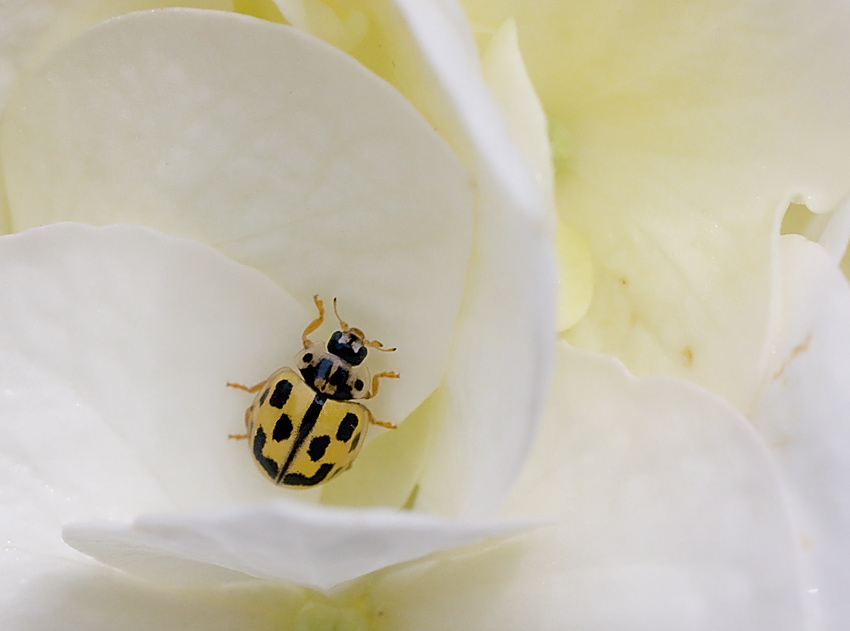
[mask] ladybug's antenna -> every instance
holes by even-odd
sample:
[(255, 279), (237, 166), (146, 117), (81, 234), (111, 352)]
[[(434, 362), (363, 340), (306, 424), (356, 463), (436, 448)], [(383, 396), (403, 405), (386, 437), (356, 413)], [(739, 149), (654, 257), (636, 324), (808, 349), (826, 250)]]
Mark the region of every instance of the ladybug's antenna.
[(350, 327), (345, 321), (343, 321), (338, 312), (337, 305), (337, 299), (335, 296), (333, 299), (333, 304), (334, 312), (340, 324), (341, 330), (344, 332), (348, 331)]
[(374, 340), (368, 340), (360, 329), (349, 326), (339, 315), (337, 307), (337, 298), (334, 297), (333, 302), (334, 312), (339, 322), (342, 331), (346, 332), (350, 331), (358, 335), (362, 340), (364, 345), (371, 348), (384, 352), (392, 352), (396, 350), (396, 348), (384, 348), (381, 342)]

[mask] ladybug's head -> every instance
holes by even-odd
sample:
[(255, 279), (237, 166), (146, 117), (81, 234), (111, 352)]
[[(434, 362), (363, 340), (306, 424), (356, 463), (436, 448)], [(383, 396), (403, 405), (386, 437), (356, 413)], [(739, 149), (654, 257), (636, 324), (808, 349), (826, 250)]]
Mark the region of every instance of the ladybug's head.
[(348, 325), (339, 315), (337, 308), (337, 299), (334, 297), (333, 304), (334, 311), (341, 328), (333, 333), (326, 346), (328, 353), (332, 354), (350, 366), (358, 366), (364, 361), (370, 348), (386, 352), (391, 352), (397, 350), (393, 348), (385, 348), (378, 340), (368, 340), (362, 330)]
[(327, 344), (327, 348), (328, 352), (338, 357), (343, 361), (353, 366), (360, 365), (365, 359), (368, 352), (365, 337), (362, 332), (358, 329), (352, 327), (345, 330), (340, 330), (333, 333)]

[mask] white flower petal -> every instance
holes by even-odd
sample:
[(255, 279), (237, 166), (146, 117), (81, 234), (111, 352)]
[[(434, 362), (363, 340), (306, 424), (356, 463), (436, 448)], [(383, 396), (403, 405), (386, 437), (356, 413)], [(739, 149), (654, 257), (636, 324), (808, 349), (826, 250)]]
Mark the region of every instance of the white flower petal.
[[(0, 315), (0, 416), (4, 421), (4, 440), (0, 445), (0, 525), (7, 555), (40, 553), (60, 559), (81, 559), (59, 541), (59, 531), (70, 521), (134, 519), (144, 512), (187, 511), (285, 496), (288, 492), (267, 482), (256, 469), (246, 445), (227, 439), (228, 433), (241, 431), (246, 395), (224, 387), (233, 374), (251, 373), (258, 363), (294, 355), (306, 317), (299, 305), (256, 270), (237, 264), (207, 246), (131, 226), (96, 228), (74, 224), (55, 224), (0, 239), (0, 288), (5, 300)], [(141, 517), (135, 526), (112, 525), (105, 531), (114, 535), (108, 541), (97, 528), (72, 527), (67, 538), (77, 547), (119, 567), (197, 584), (235, 581), (227, 568), (259, 577), (305, 581), (324, 587), (385, 566), (510, 530), (505, 524), (457, 524), (405, 513), (313, 509), (303, 502), (278, 501), (219, 513)], [(310, 501), (311, 492), (292, 492), (292, 496)]]
[(287, 492), (264, 481), (244, 444), (228, 440), (227, 434), (243, 430), (243, 414), (251, 397), (225, 387), (227, 380), (265, 378), (257, 373), (257, 363), (277, 363), (300, 347), (300, 330), (309, 317), (297, 303), (256, 270), (236, 264), (211, 248), (132, 226), (95, 228), (72, 224), (57, 224), (0, 238), (0, 292), (3, 296), (0, 318), (0, 414), (4, 438), (0, 443), (0, 520), (2, 597), (17, 602), (33, 602), (24, 595), (53, 589), (54, 575), (88, 560), (61, 542), (61, 528), (69, 521), (101, 518), (130, 519), (145, 511), (193, 508), (280, 497)]
[(91, 25), (127, 12), (170, 6), (195, 7), (208, 9), (233, 10), (232, 0), (140, 0), (86, 0), (78, 1), (58, 0), (6, 0), (0, 4), (0, 110), (4, 106), (10, 91), (19, 74), (30, 69), (38, 63), (54, 48)]
[(0, 316), (0, 411), (5, 439), (0, 442), (0, 532), (13, 547), (61, 555), (67, 551), (57, 534), (68, 520), (103, 518), (128, 519), (146, 511), (199, 508), (281, 496), (287, 492), (268, 483), (256, 469), (246, 445), (227, 439), (228, 434), (244, 431), (244, 412), (252, 397), (226, 387), (226, 381), (260, 381), (269, 375), (263, 368), (287, 362), (300, 346), (300, 329), (312, 316), (256, 270), (235, 263), (211, 248), (132, 226), (94, 228), (73, 224), (57, 224), (0, 238), (0, 293), (4, 298)]
[(821, 247), (796, 236), (786, 236), (781, 239), (782, 319), (774, 347), (773, 360), (766, 373), (768, 378), (753, 422), (770, 447), (789, 488), (797, 524), (798, 547), (811, 565), (812, 574), (805, 576), (805, 593), (821, 614), (824, 629), (842, 629), (850, 617), (850, 551), (847, 544), (847, 534), (850, 529), (850, 428), (847, 423), (850, 412), (850, 328), (850, 287), (834, 261)]
[(452, 2), (437, 3), (397, 0), (395, 4), (416, 46), (415, 58), (424, 65), (425, 84), (432, 87), (423, 101), (414, 101), (447, 136), (457, 152), (473, 167), (479, 188), (476, 239), (461, 310), (443, 385), (434, 400), (441, 423), (432, 437), (431, 460), (420, 483), (417, 508), (449, 514), (485, 515), (500, 506), (531, 445), (548, 379), (554, 323), (554, 257), (544, 195), (509, 137), (503, 117), (481, 77), (477, 53), (460, 7)]
[(415, 513), (380, 509), (372, 510), (332, 508), (285, 502), (278, 502), (191, 515), (146, 515), (130, 525), (93, 522), (66, 526), (63, 536), (70, 545), (115, 567), (160, 581), (193, 583), (207, 580), (204, 564), (236, 570), (257, 578), (278, 581), (290, 581), (324, 590), (380, 569), (441, 550), (471, 544), (488, 537), (509, 534), (528, 525), (515, 522), (463, 523)]
[(397, 92), (343, 53), (291, 28), (235, 14), (186, 10), (164, 10), (128, 15), (94, 27), (57, 52), (22, 85), (2, 122), (2, 162), (15, 229), (66, 218), (97, 224), (119, 221), (137, 223), (211, 244), (237, 260), (261, 269), (310, 310), (313, 293), (339, 297), (342, 316), (371, 336), (399, 349), (397, 353), (376, 357), (373, 366), (402, 373), (373, 404), (378, 419), (400, 422), (439, 384), (459, 306), (471, 247), (473, 191), (472, 180), (446, 144)]
[(818, 240), (818, 242), (836, 262), (840, 262), (847, 251), (850, 240), (850, 199), (845, 199), (835, 208), (828, 214), (823, 231)]
[(508, 513), (558, 517), (557, 525), (540, 528), (498, 545), (440, 557), (440, 562), (389, 570), (369, 587), (385, 621), (395, 628), (425, 630), (604, 629), (608, 631), (753, 629), (800, 630), (803, 617), (793, 539), (781, 485), (761, 440), (742, 416), (719, 397), (683, 381), (667, 377), (635, 379), (616, 360), (561, 345), (557, 357), (553, 391), (536, 447), (507, 507)]

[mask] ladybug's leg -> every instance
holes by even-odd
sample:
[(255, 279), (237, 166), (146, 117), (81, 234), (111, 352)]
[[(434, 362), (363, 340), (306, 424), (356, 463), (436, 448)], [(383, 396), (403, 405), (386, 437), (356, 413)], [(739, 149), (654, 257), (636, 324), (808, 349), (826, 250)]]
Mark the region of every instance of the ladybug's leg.
[(229, 387), (245, 391), (252, 394), (257, 392), (268, 382), (265, 380), (253, 386), (246, 386), (242, 384), (231, 382), (227, 382), (226, 386)]
[(401, 376), (395, 372), (382, 372), (376, 374), (372, 377), (371, 390), (362, 398), (366, 399), (373, 398), (377, 394), (379, 382), (379, 379), (384, 378), (398, 378)]
[(397, 350), (395, 347), (391, 348), (385, 348), (381, 342), (377, 340), (364, 340), (364, 344), (368, 347), (384, 352), (393, 352)]
[(318, 298), (318, 294), (313, 296), (314, 301), (319, 313), (318, 317), (307, 326), (302, 334), (302, 343), (305, 348), (312, 343), (308, 338), (309, 334), (319, 328), (323, 322), (324, 318), (324, 309), (322, 300)]
[[(230, 439), (239, 440), (243, 440), (248, 439), (249, 435), (248, 432), (244, 434), (229, 434), (228, 437)], [(246, 409), (245, 416), (245, 420), (246, 430), (249, 426), (250, 418), (250, 414), (252, 407)]]
[(390, 429), (397, 429), (397, 425), (392, 423), (380, 421), (376, 420), (373, 416), (370, 411), (366, 410), (368, 411), (369, 420), (370, 424), (376, 425), (382, 427)]

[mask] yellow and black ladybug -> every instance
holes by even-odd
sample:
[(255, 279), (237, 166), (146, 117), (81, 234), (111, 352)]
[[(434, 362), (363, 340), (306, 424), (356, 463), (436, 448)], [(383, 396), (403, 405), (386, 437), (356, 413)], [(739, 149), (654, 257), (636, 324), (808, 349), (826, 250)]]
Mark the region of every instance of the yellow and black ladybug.
[(320, 315), (307, 326), (302, 335), (303, 348), (296, 357), (296, 370), (288, 367), (277, 370), (266, 380), (252, 387), (232, 383), (228, 385), (257, 395), (246, 412), (245, 419), (247, 433), (229, 436), (236, 439), (247, 439), (257, 466), (275, 484), (293, 488), (310, 488), (331, 480), (351, 467), (362, 446), (369, 424), (392, 428), (396, 425), (375, 420), (368, 408), (353, 400), (373, 398), (377, 393), (380, 378), (399, 378), (397, 372), (381, 372), (371, 376), (363, 363), (370, 348), (391, 353), (395, 348), (384, 348), (380, 342), (366, 339), (361, 330), (350, 326), (339, 317), (336, 298), (332, 304), (341, 329), (334, 331), (324, 348), (307, 337), (324, 322), (324, 304), (316, 295), (313, 299)]

